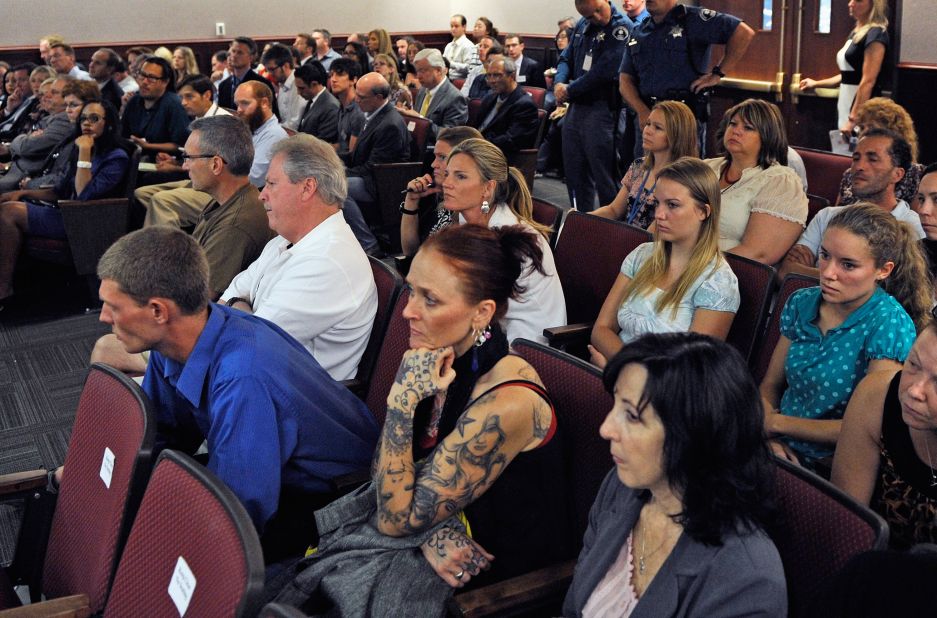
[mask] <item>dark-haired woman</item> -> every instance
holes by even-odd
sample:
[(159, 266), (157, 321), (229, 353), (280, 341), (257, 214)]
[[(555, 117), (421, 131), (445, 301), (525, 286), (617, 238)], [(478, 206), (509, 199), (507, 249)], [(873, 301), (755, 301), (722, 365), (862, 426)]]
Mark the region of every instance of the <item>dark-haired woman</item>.
[(725, 343), (694, 333), (647, 334), (626, 346), (608, 362), (604, 375), (605, 388), (615, 397), (613, 406), (599, 431), (609, 442), (615, 466), (603, 483), (591, 511), (584, 543), (564, 606), (565, 616), (787, 616), (787, 597), (783, 567), (777, 550), (763, 529), (771, 522), (772, 467), (762, 436), (759, 394), (740, 355)]
[(79, 115), (69, 171), (53, 189), (32, 189), (19, 192), (19, 201), (11, 201), (0, 204), (0, 301), (13, 295), (12, 276), (22, 239), (25, 234), (61, 239), (66, 237), (61, 213), (55, 204), (57, 200), (71, 199), (88, 200), (110, 196), (121, 189), (129, 163), (128, 153), (119, 143), (119, 120), (116, 110), (108, 103), (91, 102), (86, 104)]
[[(449, 227), (426, 240), (415, 257), (406, 280), (410, 296), (403, 314), (410, 326), (409, 350), (405, 353), (387, 398), (387, 416), (372, 471), (373, 493), (364, 495), (362, 525), (349, 525), (349, 505), (362, 496), (351, 496), (319, 512), (320, 552), (291, 569), (292, 581), (280, 594), (277, 600), (309, 609), (309, 604), (329, 602), (337, 615), (356, 615), (359, 607), (371, 615), (438, 615), (452, 588), (509, 577), (549, 564), (563, 555), (567, 530), (561, 445), (553, 406), (536, 372), (526, 361), (509, 353), (507, 340), (499, 324), (511, 299), (518, 298), (518, 278), (527, 263), (540, 270), (542, 254), (536, 235), (517, 225), (498, 228), (464, 225)], [(363, 567), (349, 553), (374, 546), (386, 551), (362, 556)], [(341, 573), (327, 580), (333, 562), (342, 565)], [(498, 256), (481, 264), (477, 256)], [(427, 570), (424, 557), (436, 574)], [(335, 523), (333, 531), (324, 522)]]
[(357, 62), (361, 68), (361, 76), (371, 71), (371, 62), (368, 55), (367, 49), (362, 43), (356, 42), (348, 42), (344, 45), (342, 56)]

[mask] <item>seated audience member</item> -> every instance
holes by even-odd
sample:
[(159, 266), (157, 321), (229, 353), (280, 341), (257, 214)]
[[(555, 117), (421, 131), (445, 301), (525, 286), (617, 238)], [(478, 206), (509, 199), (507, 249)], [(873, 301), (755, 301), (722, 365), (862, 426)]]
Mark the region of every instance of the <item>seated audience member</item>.
[(387, 54), (377, 54), (372, 64), (374, 71), (378, 73), (386, 79), (390, 88), (390, 94), (388, 98), (391, 105), (398, 108), (408, 109), (412, 109), (412, 98), (409, 92), (398, 76), (397, 67), (396, 63), (391, 55)]
[(395, 41), (395, 49), (399, 75), (402, 81), (408, 66), (410, 66), (408, 59), (408, 46), (416, 40), (411, 36), (407, 35), (399, 38)]
[[(890, 99), (875, 96), (862, 104), (857, 111), (857, 125), (860, 131), (860, 137), (867, 131), (874, 129), (884, 129), (900, 135), (909, 144), (911, 152), (911, 164), (907, 167), (905, 175), (897, 185), (895, 191), (897, 198), (910, 203), (915, 196), (917, 185), (922, 175), (923, 165), (917, 162), (919, 149), (918, 138), (911, 116), (902, 106)], [(848, 168), (843, 174), (836, 205), (847, 205), (863, 199), (854, 194), (852, 172)]]
[(51, 34), (45, 36), (38, 41), (38, 50), (42, 64), (49, 65), (49, 57), (51, 53), (51, 46), (55, 44), (63, 43), (64, 39), (61, 35), (55, 34)]
[(274, 322), (302, 343), (335, 380), (353, 379), (371, 332), (377, 306), (377, 292), (368, 260), (340, 211), (346, 195), (343, 165), (334, 152), (325, 142), (309, 136), (299, 135), (280, 142), (273, 147), (268, 182), (260, 196), (267, 209), (270, 227), (279, 235), (268, 243), (260, 257), (234, 279), (221, 298), (228, 304)]
[(808, 201), (797, 173), (786, 165), (788, 144), (780, 113), (775, 105), (759, 100), (749, 99), (730, 108), (724, 115), (717, 137), (721, 137), (724, 156), (705, 160), (718, 175), (722, 194), (722, 210), (720, 220), (720, 249), (767, 264), (775, 264), (782, 259), (800, 235), (806, 222)]
[[(96, 83), (92, 81), (76, 80), (67, 80), (62, 92), (66, 116), (73, 127), (72, 131), (54, 147), (46, 157), (41, 169), (20, 181), (19, 186), (23, 189), (49, 189), (60, 185), (64, 177), (72, 174), (75, 163), (72, 159), (72, 150), (75, 146), (75, 127), (79, 127), (79, 118), (81, 110), (87, 103), (101, 102), (101, 93)], [(20, 201), (26, 194), (21, 190), (14, 190), (0, 194), (0, 201)]]
[(416, 68), (409, 64), (407, 66), (406, 72), (403, 78), (403, 82), (410, 94), (411, 100), (415, 100), (421, 87), (419, 80), (416, 74)]
[(740, 302), (737, 278), (717, 247), (721, 209), (718, 182), (712, 170), (698, 159), (682, 158), (663, 168), (658, 174), (654, 194), (656, 204), (654, 242), (641, 244), (624, 259), (618, 276), (601, 308), (591, 334), (593, 363), (601, 367), (626, 344), (644, 333), (693, 331), (725, 340)]
[[(739, 353), (725, 343), (694, 333), (648, 334), (625, 346), (608, 364), (602, 380), (615, 401), (599, 432), (609, 443), (615, 467), (606, 477), (591, 510), (589, 524), (563, 609), (563, 616), (645, 615), (650, 616), (787, 616), (787, 594), (783, 565), (777, 549), (765, 531), (773, 522), (773, 466), (763, 442), (758, 392)], [(706, 385), (706, 398), (697, 391)]]
[[(201, 211), (210, 199), (207, 195), (193, 189), (189, 179), (141, 186), (134, 191), (134, 196), (146, 210), (144, 225), (172, 225), (176, 227), (188, 227), (196, 222)], [(189, 118), (193, 119), (231, 114), (214, 103), (214, 87), (210, 79), (202, 75), (187, 77), (179, 87), (178, 93), (181, 103)], [(156, 153), (156, 166), (158, 171), (168, 173), (184, 171), (177, 158), (167, 153)]]
[[(34, 68), (29, 74), (29, 84), (32, 95), (38, 95), (40, 85), (49, 79), (53, 79), (58, 76), (50, 66), (41, 65)], [(6, 75), (13, 78), (11, 86), (14, 91), (16, 87), (15, 72), (11, 69)], [(72, 80), (75, 81), (85, 81), (83, 80)]]
[(932, 278), (937, 277), (937, 164), (931, 164), (924, 169), (918, 188), (918, 193), (912, 201), (912, 207), (918, 215), (926, 237), (922, 242), (927, 257)]
[(367, 37), (366, 47), (369, 55), (372, 59), (381, 54), (394, 55), (394, 49), (389, 35), (385, 29), (381, 28), (370, 30)]
[(272, 45), (262, 56), (261, 61), (265, 68), (268, 78), (273, 84), (280, 112), (281, 125), (289, 130), (296, 131), (306, 103), (297, 91), (295, 84), (294, 66), (295, 62), (291, 48), (278, 43)]
[(46, 94), (47, 115), (40, 120), (35, 130), (16, 136), (8, 146), (0, 145), (0, 154), (7, 155), (13, 158), (0, 178), (0, 191), (10, 191), (19, 188), (22, 180), (42, 170), (47, 158), (60, 144), (75, 132), (75, 127), (66, 114), (63, 90), (72, 78), (58, 77), (53, 81)]
[(642, 144), (644, 155), (632, 163), (622, 180), (622, 188), (611, 203), (594, 210), (591, 214), (616, 220), (620, 220), (647, 230), (654, 220), (656, 204), (653, 197), (659, 172), (670, 163), (684, 157), (698, 157), (697, 122), (692, 112), (684, 103), (677, 101), (663, 101), (654, 105), (642, 132)]
[(472, 38), (475, 42), (475, 47), (473, 55), (469, 63), (470, 70), (481, 62), (479, 45), (482, 39), (486, 37), (497, 41), (499, 35), (498, 29), (493, 26), (493, 22), (489, 18), (482, 16), (477, 19), (474, 24), (472, 34)]
[(254, 148), (249, 130), (244, 122), (230, 115), (196, 119), (191, 125), (191, 134), (185, 145), (184, 166), (190, 177), (193, 189), (206, 193), (212, 198), (202, 211), (192, 235), (204, 249), (210, 268), (210, 291), (212, 299), (216, 299), (229, 285), (232, 279), (256, 259), (272, 236), (258, 189), (249, 179), (254, 157)]
[[(372, 484), (365, 489), (366, 502), (344, 499), (318, 515), (341, 525), (320, 532), (329, 542), (287, 572), (290, 581), (276, 601), (310, 610), (306, 603), (323, 600), (340, 615), (439, 615), (453, 589), (503, 579), (549, 564), (567, 552), (566, 482), (562, 467), (562, 432), (551, 402), (533, 366), (509, 353), (508, 342), (499, 324), (510, 299), (518, 299), (517, 279), (525, 267), (540, 268), (540, 243), (531, 232), (517, 226), (495, 228), (468, 225), (449, 228), (428, 239), (414, 259), (407, 281), (411, 290), (404, 315), (410, 324), (409, 346), (388, 397), (387, 418), (372, 469)], [(425, 558), (439, 578), (426, 573)], [(341, 563), (339, 576), (325, 575)], [(356, 549), (371, 549), (363, 558)], [(375, 579), (375, 568), (386, 575)]]
[(331, 48), (331, 35), (328, 30), (320, 28), (312, 31), (312, 36), (315, 43), (315, 59), (321, 63), (326, 72), (330, 71), (332, 62), (341, 57), (340, 53)]
[[(910, 163), (910, 148), (908, 143), (897, 134), (881, 129), (874, 129), (864, 133), (856, 147), (850, 169), (853, 195), (877, 206), (900, 221), (908, 224), (918, 239), (925, 237), (918, 214), (912, 210), (908, 203), (896, 197), (896, 187), (904, 177)], [(800, 238), (787, 254), (780, 270), (780, 277), (789, 272), (796, 272), (818, 277), (816, 264), (822, 238), (829, 223), (834, 216), (848, 206), (830, 206), (819, 211), (809, 224)]]
[(478, 63), (471, 67), (460, 92), (466, 99), (482, 99), (490, 90), (490, 86), (485, 78), (490, 58), (495, 55), (503, 56), (503, 48), (499, 42), (491, 37), (487, 36), (479, 40), (478, 46)]
[(505, 156), (496, 146), (482, 139), (468, 139), (460, 143), (450, 151), (446, 164), (446, 175), (442, 188), (445, 195), (445, 209), (458, 216), (459, 223), (469, 223), (494, 228), (505, 226), (520, 225), (530, 232), (537, 232), (536, 239), (542, 255), (540, 268), (526, 267), (518, 283), (519, 296), (508, 305), (503, 325), (509, 341), (522, 337), (536, 341), (544, 341), (543, 328), (566, 325), (566, 302), (546, 235), (550, 229), (532, 220), (533, 207), (530, 194), (523, 176), (516, 168), (508, 166)]
[(366, 252), (376, 249), (377, 242), (364, 220), (358, 217), (360, 211), (372, 207), (377, 198), (377, 190), (372, 172), (376, 164), (406, 162), (410, 154), (410, 137), (401, 115), (389, 101), (390, 87), (386, 80), (378, 73), (369, 73), (357, 81), (355, 87), (359, 106), (365, 117), (365, 124), (359, 136), (354, 150), (349, 153), (341, 153), (340, 156), (345, 165), (348, 179), (348, 195), (344, 207), (355, 215), (349, 222)]
[(63, 42), (50, 45), (49, 65), (61, 76), (66, 76), (74, 79), (89, 80), (93, 79), (88, 73), (80, 68), (76, 63), (74, 50), (71, 46)]
[(128, 65), (132, 67), (133, 65), (137, 64), (137, 61), (147, 56), (152, 56), (154, 52), (153, 48), (142, 46), (135, 46), (130, 48), (126, 52), (126, 61)]
[(310, 134), (330, 144), (335, 144), (338, 140), (338, 118), (341, 105), (332, 93), (327, 88), (328, 76), (321, 64), (316, 59), (300, 65), (294, 73), (297, 92), (305, 102), (302, 114), (297, 128), (298, 132)]
[(122, 100), (128, 95), (138, 91), (139, 86), (135, 79), (131, 74), (128, 66), (125, 60), (121, 58), (113, 75), (113, 79), (124, 93)]
[(540, 121), (537, 106), (523, 88), (519, 87), (515, 79), (516, 67), (512, 59), (502, 56), (492, 57), (485, 78), (492, 92), (483, 99), (478, 115), (479, 129), (484, 138), (500, 148), (506, 156), (510, 156), (520, 150), (533, 147), (540, 127)]
[(435, 141), (437, 133), (441, 128), (466, 124), (468, 118), (467, 103), (465, 99), (445, 75), (445, 62), (442, 55), (436, 49), (424, 49), (415, 55), (414, 64), (422, 88), (414, 101), (414, 110), (400, 110), (403, 115), (424, 117), (431, 121), (428, 139), (429, 144)]
[(171, 63), (174, 74), (174, 83), (177, 91), (182, 82), (187, 78), (191, 76), (200, 75), (199, 68), (193, 50), (185, 46), (179, 46), (173, 51)]
[(868, 373), (898, 368), (905, 359), (916, 335), (916, 326), (923, 326), (933, 300), (933, 290), (921, 249), (911, 230), (874, 204), (861, 203), (841, 211), (831, 220), (821, 243), (819, 258), (820, 286), (797, 291), (787, 300), (780, 317), (781, 334), (761, 386), (765, 412), (765, 431), (774, 438), (770, 443), (776, 454), (815, 470), (817, 460), (831, 456), (841, 429), (843, 412), (856, 385)]
[(343, 49), (342, 57), (353, 61), (357, 63), (360, 71), (361, 76), (371, 71), (371, 60), (366, 49), (365, 44), (349, 40), (346, 43)]
[(895, 549), (907, 549), (917, 543), (937, 543), (937, 468), (929, 453), (937, 453), (937, 395), (934, 388), (937, 379), (937, 325), (932, 320), (921, 332), (910, 351), (902, 369), (869, 373), (858, 385), (847, 406), (834, 458), (832, 481), (862, 504), (870, 506), (884, 518), (890, 527), (889, 543)]
[(230, 76), (230, 72), (227, 66), (227, 60), (228, 54), (227, 50), (221, 50), (214, 53), (212, 57), (211, 64), (212, 71), (210, 77), (216, 89), (221, 83), (225, 79)]
[(121, 63), (121, 57), (111, 48), (100, 48), (92, 54), (91, 60), (88, 66), (90, 75), (100, 88), (102, 99), (112, 105), (115, 109), (120, 110), (124, 92), (114, 79), (114, 75)]
[(175, 153), (184, 144), (188, 134), (188, 117), (176, 94), (171, 66), (166, 60), (153, 56), (146, 56), (143, 60), (139, 71), (136, 76), (140, 89), (127, 101), (122, 117), (122, 135), (138, 144), (146, 154), (155, 156), (157, 152)]
[(298, 67), (310, 61), (315, 60), (314, 51), (315, 53), (315, 41), (310, 33), (298, 33), (295, 38), (292, 47), (298, 56)]
[(30, 77), (35, 65), (30, 63), (15, 66), (11, 70), (14, 77), (15, 87), (13, 93), (9, 95), (6, 104), (0, 114), (0, 141), (10, 141), (19, 135), (29, 130), (31, 123), (30, 114), (39, 107), (40, 99), (33, 91), (30, 82)]
[(523, 54), (525, 47), (519, 35), (515, 34), (509, 34), (505, 36), (504, 48), (507, 55), (513, 60), (517, 67), (517, 83), (523, 86), (546, 88), (543, 71), (543, 67), (539, 62), (532, 58)]
[[(69, 158), (68, 173), (51, 189), (26, 190), (19, 193), (19, 201), (11, 201), (0, 204), (0, 302), (13, 296), (12, 276), (24, 235), (61, 239), (67, 238), (61, 213), (54, 202), (67, 199), (88, 200), (112, 196), (122, 189), (129, 162), (128, 154), (119, 143), (119, 123), (116, 110), (107, 103), (91, 102), (82, 107), (77, 126), (65, 121), (74, 133), (74, 147)], [(55, 83), (65, 83), (60, 77)]]
[(414, 39), (409, 42), (407, 50), (407, 67), (413, 67), (415, 71), (414, 61), (416, 54), (427, 47), (421, 42)]
[(236, 114), (251, 129), (254, 155), (249, 177), (252, 184), (259, 188), (263, 187), (270, 159), (270, 149), (278, 142), (288, 136), (285, 130), (281, 127), (273, 111), (274, 97), (272, 90), (266, 85), (257, 81), (247, 81), (238, 86), (235, 94)]
[(463, 15), (455, 14), (450, 19), (450, 31), (453, 40), (446, 45), (442, 54), (449, 62), (449, 79), (465, 78), (474, 55), (475, 47), (466, 35), (467, 20)]
[(333, 61), (328, 76), (332, 94), (338, 99), (340, 106), (338, 117), (338, 140), (334, 145), (339, 155), (347, 154), (353, 151), (365, 122), (364, 114), (358, 106), (355, 85), (361, 75), (359, 62), (345, 58), (339, 58)]
[[(99, 261), (101, 321), (110, 325), (129, 354), (152, 350), (143, 387), (157, 414), (157, 449), (173, 448), (192, 453), (207, 440), (208, 466), (241, 500), (260, 535), (266, 563), (300, 555), (316, 538), (313, 512), (327, 502), (331, 478), (367, 467), (378, 435), (375, 420), (363, 403), (328, 375), (302, 345), (274, 323), (210, 302), (209, 264), (199, 243), (179, 230), (158, 226), (133, 232), (117, 241)], [(196, 122), (231, 121), (221, 117)]]
[[(217, 101), (219, 106), (229, 109), (236, 109), (235, 95), (240, 84), (249, 81), (257, 81), (261, 82), (273, 91), (274, 87), (268, 80), (257, 73), (252, 67), (257, 51), (256, 41), (248, 37), (235, 37), (230, 44), (228, 51), (227, 65), (231, 74), (218, 85)], [(278, 109), (275, 95), (272, 101), (271, 108), (275, 116), (278, 116)]]
[[(481, 139), (481, 134), (474, 127), (462, 126), (442, 129), (434, 146), (434, 155), (431, 165), (432, 173), (424, 175), (413, 180), (408, 184), (404, 202), (401, 206), (401, 244), (404, 255), (410, 257), (414, 255), (425, 238), (436, 233), (452, 224), (452, 213), (445, 208), (443, 198), (443, 185), (446, 179), (446, 165), (448, 157), (453, 148), (468, 139)], [(422, 205), (426, 200), (430, 204), (423, 209)]]

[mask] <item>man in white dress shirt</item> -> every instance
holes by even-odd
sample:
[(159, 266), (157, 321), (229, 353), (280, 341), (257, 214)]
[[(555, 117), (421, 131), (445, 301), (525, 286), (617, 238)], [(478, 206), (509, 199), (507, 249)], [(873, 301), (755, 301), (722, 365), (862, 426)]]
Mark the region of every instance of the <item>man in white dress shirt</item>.
[(450, 18), (450, 30), (453, 40), (445, 46), (443, 55), (450, 63), (449, 73), (450, 79), (466, 78), (470, 63), (475, 54), (475, 45), (466, 37), (466, 19), (463, 15), (457, 14)]

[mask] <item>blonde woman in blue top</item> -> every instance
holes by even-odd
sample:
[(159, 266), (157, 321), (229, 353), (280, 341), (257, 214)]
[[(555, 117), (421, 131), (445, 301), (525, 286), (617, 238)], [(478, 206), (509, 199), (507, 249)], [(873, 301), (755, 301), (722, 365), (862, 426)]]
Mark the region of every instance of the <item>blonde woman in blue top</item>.
[(842, 210), (830, 221), (819, 251), (820, 286), (797, 291), (784, 306), (781, 316), (781, 335), (761, 387), (766, 416), (765, 425), (775, 454), (812, 468), (817, 460), (831, 456), (840, 432), (843, 413), (855, 386), (866, 374), (881, 370), (897, 370), (905, 359), (915, 338), (917, 327), (923, 326), (933, 298), (933, 288), (920, 247), (909, 228), (875, 205), (862, 203)]

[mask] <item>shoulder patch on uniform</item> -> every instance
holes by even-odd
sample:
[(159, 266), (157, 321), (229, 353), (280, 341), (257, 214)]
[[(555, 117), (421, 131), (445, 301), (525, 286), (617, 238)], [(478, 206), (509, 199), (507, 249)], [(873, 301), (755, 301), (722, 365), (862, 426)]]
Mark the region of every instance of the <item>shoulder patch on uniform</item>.
[(612, 34), (615, 39), (620, 41), (624, 41), (628, 36), (628, 29), (624, 26), (618, 26), (613, 30)]
[(700, 16), (703, 21), (707, 21), (719, 14), (711, 9), (705, 8), (700, 11)]

